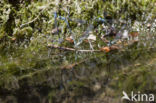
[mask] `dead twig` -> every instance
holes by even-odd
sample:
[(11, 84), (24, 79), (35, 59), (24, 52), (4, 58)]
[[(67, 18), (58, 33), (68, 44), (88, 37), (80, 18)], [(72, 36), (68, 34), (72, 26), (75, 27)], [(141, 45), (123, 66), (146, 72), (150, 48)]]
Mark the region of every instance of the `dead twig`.
[(48, 47), (49, 47), (62, 50), (71, 51), (84, 52), (101, 52), (101, 50), (79, 50), (72, 48), (65, 47), (61, 47), (54, 45), (48, 45)]

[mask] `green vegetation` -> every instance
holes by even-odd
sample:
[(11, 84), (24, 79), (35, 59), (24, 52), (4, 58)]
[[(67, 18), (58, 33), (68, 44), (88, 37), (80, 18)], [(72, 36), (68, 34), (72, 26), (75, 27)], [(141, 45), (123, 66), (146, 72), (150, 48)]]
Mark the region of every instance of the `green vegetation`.
[[(156, 32), (156, 0), (54, 0), (1, 0), (0, 3), (0, 103), (84, 103), (120, 103), (123, 89), (129, 93), (132, 91), (140, 91), (144, 93), (152, 93), (156, 95), (155, 81), (156, 77), (156, 45), (155, 41), (156, 37), (155, 30)], [(99, 18), (114, 20), (112, 23), (116, 29), (121, 29), (124, 23), (128, 21), (130, 28), (130, 32), (135, 31), (139, 29), (139, 40), (137, 43), (133, 43), (127, 46), (123, 43), (122, 48), (116, 51), (112, 51), (108, 53), (104, 52), (80, 52), (53, 48), (51, 46), (71, 48), (75, 50), (92, 50), (92, 46), (97, 51), (102, 47), (108, 45), (100, 38), (107, 33), (104, 31), (104, 27), (112, 24), (108, 22), (100, 23)], [(87, 38), (89, 34), (96, 35), (96, 41), (90, 43), (84, 42)], [(65, 39), (71, 36), (74, 42), (75, 43), (71, 43)], [(58, 27), (58, 33), (53, 33), (54, 29), (56, 29), (56, 24)], [(58, 18), (65, 17), (65, 21)], [(55, 13), (59, 16), (55, 19)], [(137, 21), (139, 25), (135, 25)], [(82, 35), (86, 33), (86, 37)], [(111, 41), (113, 38), (109, 38)]]

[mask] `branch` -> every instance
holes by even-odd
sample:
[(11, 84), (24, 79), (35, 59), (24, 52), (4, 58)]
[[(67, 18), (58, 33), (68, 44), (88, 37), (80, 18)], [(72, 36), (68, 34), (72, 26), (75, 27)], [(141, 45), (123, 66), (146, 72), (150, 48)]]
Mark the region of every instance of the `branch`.
[(101, 50), (79, 50), (72, 48), (65, 47), (61, 47), (54, 45), (48, 45), (48, 47), (55, 48), (55, 49), (59, 49), (68, 51), (72, 51), (85, 52), (101, 52)]

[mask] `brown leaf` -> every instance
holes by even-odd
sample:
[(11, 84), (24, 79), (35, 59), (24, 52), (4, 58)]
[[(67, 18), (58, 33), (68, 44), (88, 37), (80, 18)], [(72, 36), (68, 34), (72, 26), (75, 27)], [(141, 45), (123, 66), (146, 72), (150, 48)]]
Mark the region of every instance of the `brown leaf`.
[(118, 50), (120, 48), (118, 46), (112, 45), (110, 48), (110, 50)]
[(73, 39), (69, 37), (67, 37), (66, 40), (67, 41), (71, 43), (74, 43)]
[(140, 34), (137, 32), (132, 32), (131, 31), (130, 36), (135, 37), (136, 37)]

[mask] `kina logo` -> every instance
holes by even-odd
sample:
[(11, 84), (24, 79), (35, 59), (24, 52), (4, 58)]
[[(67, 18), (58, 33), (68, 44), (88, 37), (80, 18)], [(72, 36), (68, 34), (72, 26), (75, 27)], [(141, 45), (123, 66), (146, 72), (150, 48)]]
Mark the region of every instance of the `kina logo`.
[(144, 94), (146, 93), (142, 94), (139, 90), (137, 93), (135, 93), (132, 91), (130, 96), (128, 96), (128, 95), (124, 90), (122, 93), (123, 95), (121, 99), (123, 100), (121, 101), (125, 100), (137, 102), (145, 102), (143, 101), (151, 102), (155, 100), (155, 98), (154, 94)]

